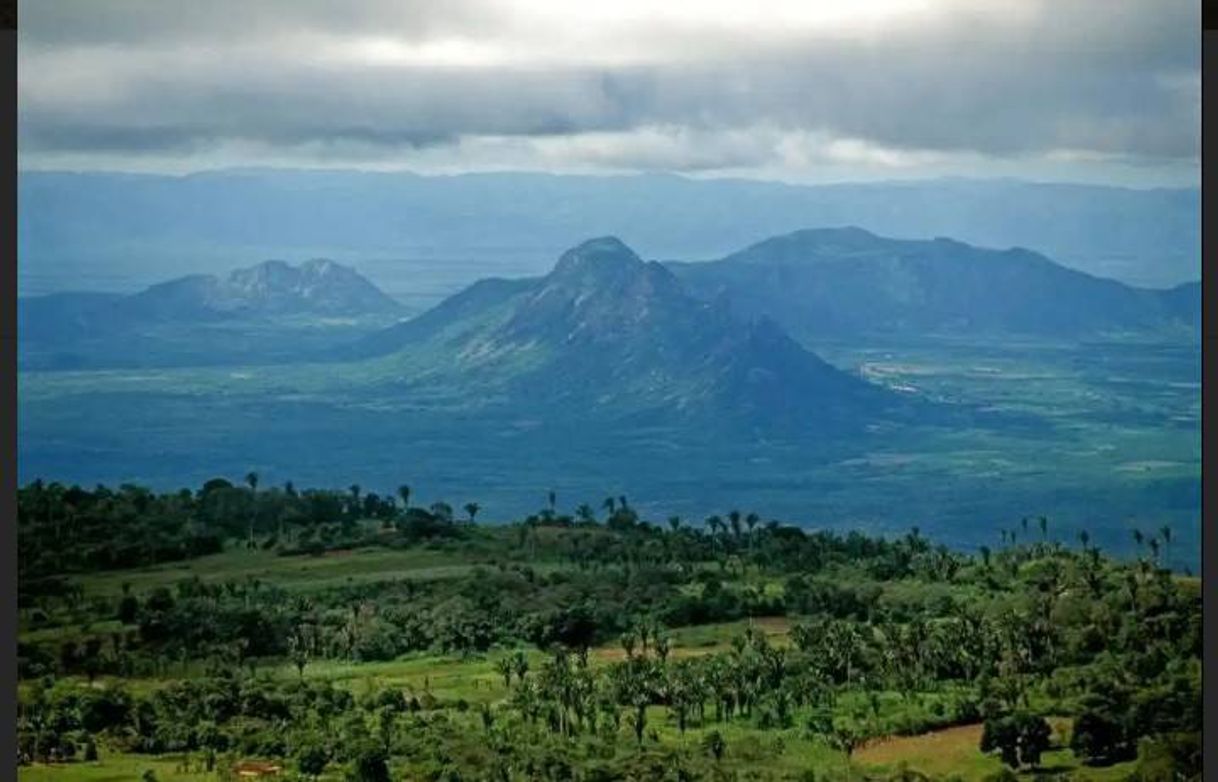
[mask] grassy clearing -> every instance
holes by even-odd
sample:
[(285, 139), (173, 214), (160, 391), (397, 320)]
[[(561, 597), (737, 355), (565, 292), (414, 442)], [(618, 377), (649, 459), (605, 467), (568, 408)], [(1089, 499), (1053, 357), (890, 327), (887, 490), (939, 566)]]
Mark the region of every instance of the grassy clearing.
[(478, 565), (468, 557), (427, 549), (394, 550), (386, 549), (366, 549), (330, 552), (322, 556), (279, 556), (271, 551), (234, 548), (221, 553), (183, 562), (172, 562), (140, 569), (92, 573), (78, 578), (88, 595), (112, 597), (121, 593), (124, 584), (129, 584), (134, 592), (144, 592), (196, 577), (205, 582), (240, 581), (257, 579), (293, 591), (321, 590), (353, 583), (399, 579), (433, 579), (457, 577), (467, 574)]
[[(954, 776), (966, 780), (981, 780), (1002, 770), (1003, 766), (997, 755), (983, 754), (979, 749), (983, 728), (980, 723), (943, 729), (915, 736), (892, 737), (872, 742), (856, 750), (854, 757), (856, 763), (872, 770), (889, 773), (904, 767), (934, 776)], [(1024, 771), (1023, 775), (1031, 777), (1040, 774), (1060, 775), (1067, 778), (1100, 782), (1125, 779), (1133, 769), (1135, 763), (1127, 763), (1101, 768), (1082, 766), (1067, 746), (1071, 721), (1064, 718), (1049, 718), (1054, 734), (1052, 740), (1054, 748), (1044, 754), (1038, 769)]]

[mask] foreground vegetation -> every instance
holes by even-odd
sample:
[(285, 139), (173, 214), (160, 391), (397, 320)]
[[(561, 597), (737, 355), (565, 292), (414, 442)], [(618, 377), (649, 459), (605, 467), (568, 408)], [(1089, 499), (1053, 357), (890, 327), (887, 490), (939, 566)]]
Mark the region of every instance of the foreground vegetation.
[(650, 524), (621, 496), (565, 512), (552, 492), (541, 511), (514, 524), (478, 524), (479, 505), (414, 507), (409, 486), (384, 497), (353, 486), (344, 492), (261, 486), (253, 473), (237, 484), (217, 478), (196, 491), (159, 494), (134, 486), (88, 490), (38, 482), (19, 490), (21, 620), (19, 736), (23, 779), (218, 779), (272, 772), (308, 779), (970, 779), (1052, 775), (1092, 779), (1192, 779), (1200, 776), (1200, 583), (1160, 567), (1173, 542), (1170, 527), (1138, 534), (1139, 559), (1129, 563), (1106, 558), (1085, 533), (1065, 545), (1046, 519), (1028, 519), (995, 533), (995, 546), (970, 556), (935, 545), (915, 529), (896, 539), (804, 531), (734, 511), (695, 525), (677, 518)]

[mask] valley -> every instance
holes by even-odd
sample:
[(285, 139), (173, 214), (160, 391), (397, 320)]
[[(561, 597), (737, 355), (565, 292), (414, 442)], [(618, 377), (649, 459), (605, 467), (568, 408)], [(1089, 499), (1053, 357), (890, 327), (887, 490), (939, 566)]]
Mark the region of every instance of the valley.
[[(216, 310), (214, 293), (198, 296), (186, 310), (204, 315), (129, 322), (116, 336), (91, 335), (85, 340), (22, 331), (27, 361), (19, 377), (19, 478), (141, 483), (164, 488), (254, 469), (275, 481), (390, 486), (406, 475), (444, 496), (474, 489), (490, 520), (513, 518), (552, 488), (566, 497), (625, 491), (647, 512), (701, 517), (742, 499), (764, 505), (775, 518), (812, 528), (861, 529), (884, 535), (919, 525), (957, 548), (987, 546), (1026, 516), (1048, 515), (1066, 537), (1085, 527), (1111, 552), (1129, 552), (1134, 527), (1171, 523), (1190, 544), (1200, 539), (1200, 355), (1192, 306), (1021, 257), (938, 242), (896, 243), (862, 231), (798, 233), (778, 239), (788, 274), (841, 275), (846, 247), (882, 286), (894, 263), (914, 264), (926, 294), (916, 323), (805, 320), (826, 311), (763, 282), (773, 261), (733, 261), (678, 267), (645, 262), (614, 238), (590, 240), (565, 253), (548, 276), (480, 281), (416, 317), (366, 312), (366, 301), (385, 301), (358, 273), (331, 263), (355, 298), (330, 295), (324, 316), (290, 290), (259, 292), (257, 316)], [(954, 265), (975, 256), (983, 271), (974, 284), (980, 296), (989, 266), (1028, 278), (1026, 289), (982, 328), (950, 327), (986, 309), (974, 299), (941, 293)], [(748, 299), (741, 307), (695, 281), (692, 296), (683, 280), (698, 270), (736, 270), (731, 295)], [(1088, 298), (1085, 320), (1031, 319), (1018, 302), (1026, 299), (1043, 312), (1078, 312), (1077, 298)], [(192, 283), (148, 289), (137, 312), (166, 311), (160, 290), (211, 291)], [(1175, 567), (1196, 568), (1197, 548), (1177, 546)], [(267, 267), (256, 267), (232, 279), (260, 279)]]

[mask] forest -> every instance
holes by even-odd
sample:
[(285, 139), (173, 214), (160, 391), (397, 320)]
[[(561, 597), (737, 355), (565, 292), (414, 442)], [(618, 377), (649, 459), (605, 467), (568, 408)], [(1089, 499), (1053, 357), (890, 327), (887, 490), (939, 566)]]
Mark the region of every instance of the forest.
[(252, 778), (383, 780), (1006, 779), (1188, 780), (1201, 778), (1201, 580), (1168, 569), (1172, 528), (1148, 523), (1131, 531), (1136, 556), (1111, 558), (1083, 531), (1064, 541), (1044, 515), (994, 525), (992, 545), (965, 552), (937, 544), (918, 529), (887, 537), (800, 528), (737, 509), (703, 519), (644, 519), (623, 495), (569, 506), (551, 490), (525, 519), (486, 521), (478, 501), (419, 505), (409, 484), (384, 492), (266, 486), (254, 472), (239, 480), (216, 478), (197, 488), (164, 493), (133, 485), (88, 488), (36, 481), (19, 488), (19, 754), (21, 780), (134, 779), (165, 781)]

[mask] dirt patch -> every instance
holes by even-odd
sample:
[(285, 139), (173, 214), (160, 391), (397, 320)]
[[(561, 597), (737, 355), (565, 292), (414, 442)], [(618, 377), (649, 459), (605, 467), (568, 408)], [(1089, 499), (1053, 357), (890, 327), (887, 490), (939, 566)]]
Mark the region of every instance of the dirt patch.
[(978, 723), (949, 728), (915, 736), (891, 737), (875, 740), (856, 750), (854, 757), (860, 762), (875, 765), (894, 765), (903, 761), (913, 764), (924, 758), (939, 758), (966, 753), (978, 753), (983, 729), (982, 724)]

